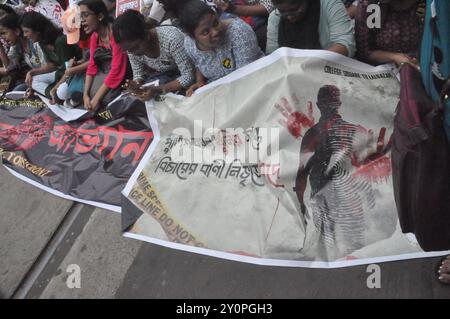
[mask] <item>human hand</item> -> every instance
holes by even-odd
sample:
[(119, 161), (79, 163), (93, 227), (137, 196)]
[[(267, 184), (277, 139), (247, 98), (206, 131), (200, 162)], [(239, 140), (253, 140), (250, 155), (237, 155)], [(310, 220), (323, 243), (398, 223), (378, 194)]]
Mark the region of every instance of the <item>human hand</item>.
[(90, 100), (90, 104), (89, 111), (93, 112), (96, 111), (100, 103), (100, 100), (95, 96)]
[(77, 62), (75, 57), (72, 57), (71, 59), (66, 62), (66, 67), (67, 69), (77, 65)]
[(131, 95), (136, 97), (142, 101), (144, 102), (148, 101), (154, 97), (158, 92), (153, 85), (148, 87), (142, 87), (135, 91), (131, 93)]
[(30, 89), (32, 85), (32, 77), (33, 77), (31, 73), (31, 71), (30, 71), (28, 72), (27, 73), (25, 79), (25, 83)]
[(24, 96), (27, 98), (30, 98), (34, 96), (34, 92), (32, 88), (28, 88), (26, 91)]
[(89, 112), (90, 111), (92, 107), (91, 102), (91, 101), (90, 97), (86, 94), (83, 95), (83, 99), (85, 110), (86, 108)]
[(205, 83), (203, 82), (198, 82), (190, 86), (186, 92), (186, 96), (189, 97), (193, 95), (194, 91), (195, 91), (199, 88), (205, 85)]
[(138, 80), (126, 80), (125, 84), (121, 87), (129, 93), (139, 93), (142, 89), (142, 81)]
[(405, 64), (408, 64), (412, 66), (418, 70), (419, 72), (420, 70), (420, 64), (418, 60), (418, 59), (415, 58), (403, 53), (396, 53), (394, 56), (393, 61), (400, 67)]
[(50, 95), (50, 99), (49, 103), (53, 105), (57, 103), (57, 87), (56, 89), (55, 87), (51, 89), (49, 93)]
[(64, 76), (66, 79), (70, 78), (74, 73), (74, 71), (72, 67), (71, 68), (67, 68), (65, 71)]

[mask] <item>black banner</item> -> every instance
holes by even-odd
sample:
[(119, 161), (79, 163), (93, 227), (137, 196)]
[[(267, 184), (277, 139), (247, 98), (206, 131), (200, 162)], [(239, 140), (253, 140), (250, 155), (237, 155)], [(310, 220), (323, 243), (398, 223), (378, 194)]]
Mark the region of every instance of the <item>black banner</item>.
[(131, 97), (126, 97), (116, 101), (105, 110), (73, 122), (66, 122), (60, 119), (39, 99), (26, 99), (14, 100), (0, 97), (0, 150), (4, 165), (24, 176), (53, 189), (79, 199), (117, 206), (121, 205), (120, 193), (153, 139), (153, 134), (148, 119), (144, 103)]

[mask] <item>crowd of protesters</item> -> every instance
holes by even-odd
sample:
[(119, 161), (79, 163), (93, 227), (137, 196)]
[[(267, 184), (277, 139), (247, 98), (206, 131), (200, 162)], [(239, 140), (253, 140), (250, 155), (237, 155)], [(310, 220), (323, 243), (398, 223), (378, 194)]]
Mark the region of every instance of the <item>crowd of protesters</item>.
[[(45, 95), (51, 103), (59, 103), (71, 107), (82, 106), (91, 111), (100, 110), (125, 90), (142, 100), (149, 100), (157, 95), (173, 92), (191, 96), (195, 90), (271, 53), (280, 47), (327, 50), (375, 65), (386, 63), (411, 64), (418, 68), (420, 47), (424, 16), (423, 0), (359, 0), (355, 1), (329, 0), (146, 0), (141, 12), (129, 10), (115, 18), (115, 1), (111, 0), (44, 0), (0, 0), (0, 74), (4, 91), (18, 90)], [(367, 22), (371, 14), (367, 9), (370, 4), (379, 4), (381, 9), (381, 24), (379, 28), (371, 28)], [(440, 271), (440, 281), (450, 283), (450, 260), (446, 259)], [(144, 85), (153, 82), (157, 85)]]
[[(418, 66), (418, 56), (423, 19), (420, 0), (379, 0), (382, 9), (381, 28), (376, 30), (369, 28), (366, 22), (368, 18), (367, 6), (374, 0), (345, 1), (341, 0), (172, 0), (146, 1), (142, 13), (129, 10), (115, 18), (115, 1), (107, 0), (60, 1), (52, 0), (9, 0), (0, 5), (0, 57), (2, 64), (0, 74), (5, 90), (25, 90), (46, 96), (51, 102), (69, 106), (84, 105), (90, 112), (104, 107), (125, 89), (142, 100), (148, 100), (157, 95), (172, 92), (191, 96), (195, 90), (232, 72), (282, 47), (327, 50), (374, 64), (391, 62), (399, 64), (408, 63)], [(158, 85), (143, 85), (152, 82)]]

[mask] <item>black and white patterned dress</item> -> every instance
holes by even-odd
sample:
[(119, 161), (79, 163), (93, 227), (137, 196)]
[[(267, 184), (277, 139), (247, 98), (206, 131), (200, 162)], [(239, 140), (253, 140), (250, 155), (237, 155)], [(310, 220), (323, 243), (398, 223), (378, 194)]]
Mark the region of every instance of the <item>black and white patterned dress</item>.
[(139, 56), (129, 53), (128, 54), (130, 62), (132, 67), (134, 80), (144, 80), (146, 76), (146, 66), (160, 73), (179, 70), (180, 75), (177, 79), (180, 83), (182, 87), (187, 88), (194, 83), (195, 78), (194, 67), (187, 54), (184, 47), (184, 35), (178, 28), (171, 26), (160, 26), (155, 28), (159, 40), (160, 50), (160, 56), (156, 58), (151, 58), (145, 55)]

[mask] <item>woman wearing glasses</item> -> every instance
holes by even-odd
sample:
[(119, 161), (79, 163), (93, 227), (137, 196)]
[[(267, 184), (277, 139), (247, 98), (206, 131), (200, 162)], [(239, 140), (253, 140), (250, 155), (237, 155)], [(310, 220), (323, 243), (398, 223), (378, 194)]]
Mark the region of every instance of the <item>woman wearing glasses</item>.
[(354, 55), (355, 48), (355, 44), (352, 24), (345, 7), (341, 0), (271, 0), (277, 9), (269, 15), (266, 53), (271, 53), (280, 47), (287, 47), (299, 49), (323, 49), (331, 51), (351, 57)]
[(87, 70), (83, 98), (85, 108), (91, 111), (95, 111), (98, 107), (105, 106), (120, 94), (121, 85), (124, 83), (128, 68), (128, 60), (126, 54), (114, 40), (112, 29), (112, 20), (109, 16), (105, 4), (100, 0), (84, 0), (79, 3), (80, 9), (82, 28), (87, 35), (91, 35), (90, 42), (90, 52), (89, 65)]

